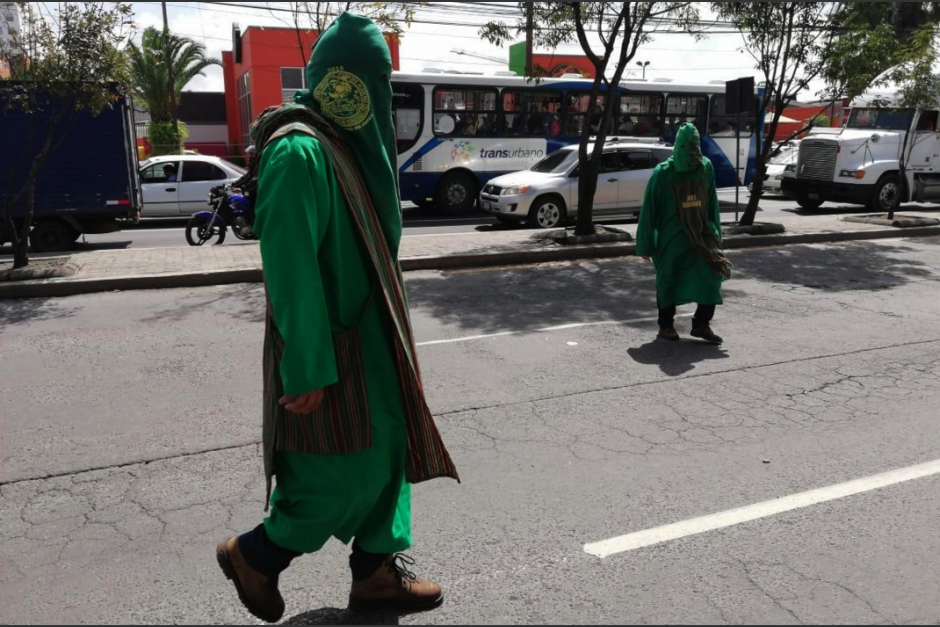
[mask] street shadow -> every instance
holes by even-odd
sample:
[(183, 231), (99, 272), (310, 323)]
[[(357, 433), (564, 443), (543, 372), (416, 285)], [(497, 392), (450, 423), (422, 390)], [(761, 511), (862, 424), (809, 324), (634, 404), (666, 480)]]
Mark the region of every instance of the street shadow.
[(179, 218), (142, 218), (138, 224), (134, 225), (125, 225), (122, 230), (129, 231), (140, 230), (163, 229), (171, 230), (176, 229), (184, 229), (190, 220), (189, 216)]
[(80, 240), (71, 248), (72, 252), (87, 252), (113, 250), (127, 250), (133, 245), (133, 241), (109, 242), (88, 242)]
[(899, 257), (914, 250), (908, 246), (869, 242), (854, 242), (849, 244), (818, 246), (797, 245), (785, 247), (752, 250), (748, 252), (745, 263), (738, 263), (735, 268), (736, 278), (749, 278), (784, 285), (789, 285), (829, 292), (888, 290), (903, 286), (915, 280), (940, 278), (938, 270), (921, 262)]
[(322, 609), (301, 614), (287, 620), (282, 624), (293, 625), (400, 625), (401, 614), (395, 613), (362, 614), (340, 609)]
[(638, 261), (627, 260), (618, 262), (596, 262), (508, 268), (409, 276), (406, 281), (411, 308), (444, 323), (484, 333), (509, 331), (526, 332), (559, 325), (607, 320), (624, 320), (655, 315), (655, 282), (652, 266)]
[[(820, 208), (815, 210), (805, 210), (796, 205), (790, 208), (781, 209), (782, 212), (790, 213), (795, 215), (808, 217), (817, 216), (825, 216), (852, 215), (877, 213), (864, 206), (858, 205), (835, 204), (827, 203)], [(927, 213), (935, 213), (940, 212), (940, 205), (916, 203), (902, 205), (898, 210), (898, 213), (910, 212)]]
[(62, 306), (55, 299), (45, 298), (31, 298), (27, 299), (0, 299), (0, 332), (9, 331), (13, 326), (54, 319), (72, 317), (77, 312), (75, 308)]
[(187, 321), (194, 315), (209, 313), (220, 316), (226, 316), (243, 322), (254, 323), (264, 322), (266, 313), (266, 300), (263, 286), (259, 284), (241, 284), (205, 290), (194, 291), (175, 300), (173, 306), (144, 319), (143, 322), (164, 322), (179, 323)]
[[(528, 332), (555, 326), (604, 321), (624, 321), (656, 317), (655, 275), (652, 265), (636, 258), (605, 261), (597, 261), (433, 274), (409, 275), (406, 281), (411, 309), (445, 324), (480, 333), (513, 331)], [(742, 295), (731, 288), (723, 291), (729, 300)]]
[(659, 340), (654, 340), (640, 347), (628, 349), (627, 353), (635, 362), (645, 365), (656, 365), (667, 377), (678, 377), (693, 371), (699, 364), (710, 361), (729, 359), (729, 355), (724, 348), (708, 344), (703, 342), (691, 341), (672, 342)]

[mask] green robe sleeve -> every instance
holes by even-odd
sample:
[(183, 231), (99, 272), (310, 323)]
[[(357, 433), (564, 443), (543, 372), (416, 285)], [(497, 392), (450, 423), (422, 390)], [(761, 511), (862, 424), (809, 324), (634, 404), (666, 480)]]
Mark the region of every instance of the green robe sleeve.
[(636, 251), (638, 256), (654, 256), (656, 252), (656, 226), (655, 213), (657, 204), (657, 194), (659, 174), (658, 168), (652, 174), (647, 186), (640, 214), (636, 242)]
[(256, 207), (255, 232), (259, 235), (265, 280), (275, 322), (286, 345), (280, 367), (285, 395), (298, 396), (324, 389), (338, 381), (329, 316), (326, 303), (318, 256), (331, 215), (333, 200), (339, 197), (329, 160), (312, 138), (295, 134), (277, 140), (263, 152), (259, 178), (259, 201)]

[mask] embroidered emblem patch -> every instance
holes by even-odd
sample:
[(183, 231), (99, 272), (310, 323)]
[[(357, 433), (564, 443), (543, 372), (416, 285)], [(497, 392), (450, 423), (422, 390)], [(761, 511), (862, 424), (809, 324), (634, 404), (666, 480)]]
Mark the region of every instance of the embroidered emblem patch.
[(330, 70), (319, 86), (315, 90), (313, 95), (320, 104), (323, 114), (329, 119), (345, 130), (350, 131), (355, 131), (364, 127), (372, 120), (371, 101), (366, 85), (358, 76), (345, 71), (341, 66)]

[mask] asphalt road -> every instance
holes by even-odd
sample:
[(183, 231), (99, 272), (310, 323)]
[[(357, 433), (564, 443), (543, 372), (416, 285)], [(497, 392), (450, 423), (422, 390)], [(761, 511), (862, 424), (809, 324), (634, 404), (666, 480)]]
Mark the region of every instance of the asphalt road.
[[(334, 544), (318, 557), (302, 560), (281, 579), (292, 624), (797, 624), (935, 624), (940, 618), (939, 464), (940, 436), (935, 417), (940, 395), (940, 238), (732, 252), (736, 270), (715, 328), (729, 338), (724, 348), (654, 342), (653, 297), (650, 267), (635, 259), (472, 272), (409, 274), (407, 280), (430, 402), (462, 472), (464, 484), (438, 482), (416, 489), (415, 527), (420, 572), (440, 578), (450, 596), (443, 610), (421, 616), (360, 617), (341, 612), (348, 584), (343, 548)], [(262, 293), (257, 285), (197, 290), (129, 293), (0, 303), (0, 623), (252, 623), (213, 563), (212, 549), (219, 538), (254, 526), (261, 518), (263, 490), (258, 451)], [(615, 553), (600, 559), (593, 544), (652, 529), (669, 542), (636, 549), (637, 537), (609, 542)], [(770, 501), (781, 510), (754, 521), (742, 508)], [(720, 525), (697, 519), (727, 511)], [(846, 483), (912, 467), (886, 478)], [(814, 497), (786, 498), (822, 488)]]
[[(184, 231), (187, 219), (152, 219), (143, 221), (140, 225), (112, 234), (87, 236), (84, 241), (80, 240), (77, 247), (78, 251), (132, 248), (164, 248), (186, 246)], [(423, 214), (414, 208), (404, 210), (405, 237), (433, 234), (460, 233), (473, 232), (484, 226), (489, 227), (496, 223), (493, 218), (484, 214), (477, 214), (454, 217), (442, 217)], [(779, 198), (770, 197), (762, 201), (761, 220), (772, 220), (776, 217), (799, 215), (799, 208), (794, 202)], [(734, 190), (720, 192), (724, 214), (730, 221), (735, 213)], [(837, 205), (826, 205), (823, 210), (842, 215), (869, 213), (865, 208)], [(12, 251), (10, 246), (0, 247), (0, 261), (11, 259)], [(240, 242), (230, 235), (225, 245), (250, 245), (251, 243)], [(631, 223), (632, 219), (604, 221), (608, 224)], [(746, 190), (741, 191), (742, 212), (747, 200)]]

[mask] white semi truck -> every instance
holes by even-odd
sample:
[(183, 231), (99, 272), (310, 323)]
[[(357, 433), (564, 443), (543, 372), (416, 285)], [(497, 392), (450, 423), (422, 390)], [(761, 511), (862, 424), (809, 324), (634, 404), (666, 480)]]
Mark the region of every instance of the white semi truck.
[[(847, 122), (842, 129), (817, 129), (801, 142), (798, 162), (787, 167), (782, 183), (783, 194), (796, 201), (803, 209), (816, 210), (825, 202), (839, 202), (865, 205), (871, 212), (887, 212), (895, 210), (903, 202), (940, 202), (940, 111), (940, 107), (918, 111), (897, 108), (896, 96), (871, 95), (855, 100), (852, 104)], [(901, 172), (902, 155), (906, 155), (904, 177)]]

